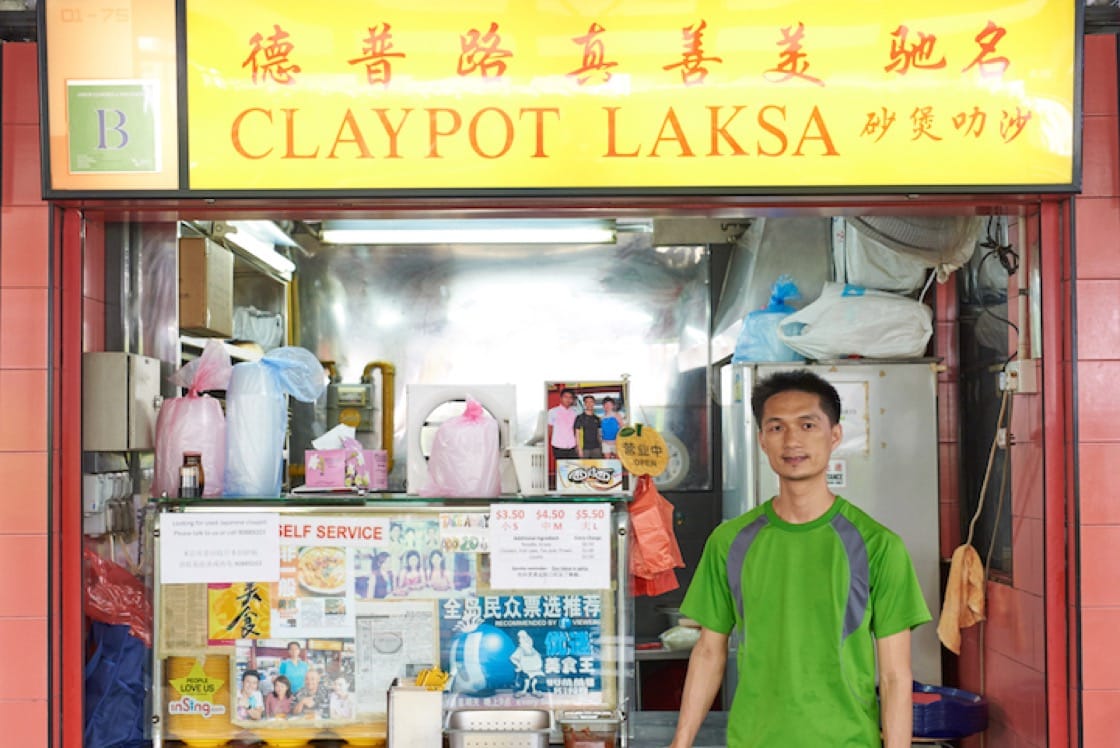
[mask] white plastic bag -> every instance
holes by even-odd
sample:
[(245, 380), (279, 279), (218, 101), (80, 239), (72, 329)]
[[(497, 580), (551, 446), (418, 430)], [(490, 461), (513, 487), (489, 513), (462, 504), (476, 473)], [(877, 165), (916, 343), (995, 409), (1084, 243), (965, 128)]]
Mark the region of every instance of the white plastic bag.
[(872, 358), (914, 358), (923, 356), (932, 333), (932, 313), (929, 307), (917, 301), (886, 292), (837, 283), (826, 283), (818, 299), (801, 310), (785, 318), (779, 326), (778, 337), (783, 343), (810, 359), (820, 360), (857, 356)]
[(156, 424), (154, 473), (152, 495), (179, 496), (179, 469), (182, 464), (184, 451), (200, 452), (205, 482), (204, 497), (221, 496), (223, 486), (226, 455), (226, 424), (221, 405), (217, 400), (198, 394), (210, 390), (225, 390), (231, 374), (231, 366), (228, 353), (221, 341), (209, 340), (199, 358), (189, 363), (171, 377), (173, 382), (189, 389), (184, 397), (165, 399), (160, 409)]
[(833, 218), (833, 227), (836, 279), (854, 285), (899, 293), (908, 293), (920, 289), (925, 282), (930, 265), (922, 259), (893, 249), (873, 237), (860, 232), (857, 226), (850, 223), (844, 218)]
[(419, 493), (423, 496), (434, 497), (497, 497), (501, 490), (499, 437), (497, 421), (485, 411), (479, 403), (468, 395), (464, 413), (441, 423), (434, 438), (428, 463), (428, 481)]

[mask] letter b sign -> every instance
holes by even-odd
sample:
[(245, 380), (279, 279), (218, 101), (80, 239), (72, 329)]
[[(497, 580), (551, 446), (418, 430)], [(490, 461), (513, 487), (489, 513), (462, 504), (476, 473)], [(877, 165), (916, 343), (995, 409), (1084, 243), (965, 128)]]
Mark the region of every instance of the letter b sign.
[(98, 121), (97, 129), (98, 133), (98, 140), (97, 149), (102, 150), (112, 149), (117, 150), (125, 148), (129, 141), (128, 133), (125, 129), (127, 118), (126, 114), (118, 109), (104, 109), (100, 108), (96, 110)]
[(151, 173), (160, 171), (160, 95), (157, 81), (137, 80), (133, 81), (68, 81), (67, 86), (67, 130), (70, 173)]

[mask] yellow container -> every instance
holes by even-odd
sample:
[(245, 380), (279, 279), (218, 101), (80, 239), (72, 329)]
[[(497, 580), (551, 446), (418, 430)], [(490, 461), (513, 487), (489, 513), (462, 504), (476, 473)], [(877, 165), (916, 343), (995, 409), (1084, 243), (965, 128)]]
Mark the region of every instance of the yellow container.
[(183, 741), (190, 748), (216, 748), (224, 745), (241, 730), (230, 724), (230, 672), (228, 655), (210, 655), (195, 657), (169, 657), (164, 660), (164, 699), (163, 710), (166, 717), (166, 737)]
[(331, 730), (337, 737), (345, 741), (347, 745), (357, 748), (384, 748), (387, 744), (387, 724), (384, 720), (341, 727), (336, 727)]

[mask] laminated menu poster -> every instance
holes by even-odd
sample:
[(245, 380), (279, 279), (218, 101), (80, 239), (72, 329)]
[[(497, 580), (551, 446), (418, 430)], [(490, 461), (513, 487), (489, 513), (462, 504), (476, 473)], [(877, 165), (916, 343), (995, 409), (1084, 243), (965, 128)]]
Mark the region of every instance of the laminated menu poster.
[(440, 601), (439, 611), (441, 667), (449, 673), (453, 705), (493, 707), (584, 706), (604, 704), (603, 664), (601, 634), (603, 621), (602, 598), (598, 593), (497, 595)]
[(309, 639), (296, 640), (274, 639), (238, 640), (231, 675), (232, 683), (229, 708), (233, 724), (247, 727), (282, 726), (311, 723), (317, 726), (350, 725), (358, 720), (357, 698), (355, 692), (355, 643), (353, 638)]

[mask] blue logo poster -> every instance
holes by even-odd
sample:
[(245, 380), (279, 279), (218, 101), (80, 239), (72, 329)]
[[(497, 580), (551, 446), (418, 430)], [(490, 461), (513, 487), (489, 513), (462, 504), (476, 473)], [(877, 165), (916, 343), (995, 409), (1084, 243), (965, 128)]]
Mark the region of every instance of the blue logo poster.
[(441, 667), (451, 674), (450, 690), (457, 706), (503, 706), (543, 704), (602, 704), (601, 594), (570, 593), (534, 595), (498, 595), (449, 599), (439, 601)]

